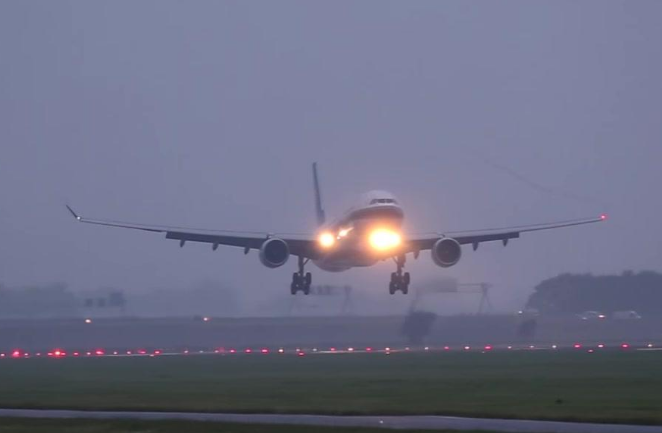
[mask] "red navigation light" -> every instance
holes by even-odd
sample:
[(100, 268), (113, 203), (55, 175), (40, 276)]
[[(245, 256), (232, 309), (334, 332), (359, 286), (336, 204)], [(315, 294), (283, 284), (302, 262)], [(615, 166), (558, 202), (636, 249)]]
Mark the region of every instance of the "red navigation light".
[(601, 216), (600, 214), (600, 218), (601, 220), (605, 220), (607, 219), (607, 215), (606, 214), (602, 214)]

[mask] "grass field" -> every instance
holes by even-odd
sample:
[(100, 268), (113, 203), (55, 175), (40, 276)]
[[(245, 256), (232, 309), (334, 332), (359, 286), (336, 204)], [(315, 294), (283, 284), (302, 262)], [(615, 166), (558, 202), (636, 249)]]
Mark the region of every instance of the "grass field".
[[(328, 433), (384, 433), (384, 429), (360, 428), (317, 427), (284, 425), (280, 426), (200, 422), (174, 421), (144, 421), (122, 420), (101, 420), (79, 419), (72, 420), (50, 419), (0, 418), (0, 433), (51, 433), (56, 432), (65, 433), (180, 433), (184, 432), (191, 433), (307, 433), (311, 432)], [(401, 433), (423, 432), (413, 430), (397, 430)], [(452, 432), (438, 429), (437, 433), (450, 433)], [(481, 433), (489, 433), (482, 430)], [(473, 433), (466, 431), (462, 433)]]
[(584, 351), (548, 352), (525, 352), (459, 353), (424, 353), (311, 355), (300, 357), (289, 355), (254, 355), (119, 358), (39, 359), (4, 360), (0, 362), (0, 407), (255, 412), (355, 414), (448, 414), (455, 415), (662, 424), (662, 352), (615, 351), (588, 354)]

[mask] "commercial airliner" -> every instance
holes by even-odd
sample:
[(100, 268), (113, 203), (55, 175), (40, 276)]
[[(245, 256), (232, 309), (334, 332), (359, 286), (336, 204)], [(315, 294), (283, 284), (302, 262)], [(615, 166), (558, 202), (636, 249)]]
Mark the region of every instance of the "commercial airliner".
[(404, 212), (396, 198), (387, 191), (371, 191), (363, 195), (358, 205), (350, 209), (339, 219), (328, 223), (324, 212), (316, 163), (313, 163), (313, 181), (318, 231), (309, 235), (290, 235), (274, 233), (239, 232), (193, 229), (137, 224), (84, 218), (67, 205), (69, 211), (78, 222), (164, 233), (166, 238), (178, 240), (182, 248), (186, 242), (199, 242), (211, 244), (213, 251), (221, 244), (243, 248), (246, 255), (251, 249), (258, 250), (260, 263), (269, 268), (277, 268), (285, 265), (291, 254), (298, 258), (298, 271), (293, 273), (290, 289), (293, 296), (300, 291), (304, 294), (309, 294), (313, 275), (305, 270), (305, 265), (310, 261), (323, 271), (340, 272), (356, 267), (367, 267), (384, 260), (392, 259), (395, 264), (395, 272), (391, 273), (388, 292), (392, 295), (399, 291), (407, 295), (411, 279), (409, 272), (403, 272), (408, 253), (417, 259), (421, 251), (430, 250), (432, 261), (444, 269), (459, 263), (462, 253), (461, 245), (472, 245), (474, 252), (482, 242), (501, 241), (505, 247), (510, 239), (519, 238), (521, 233), (600, 222), (606, 219), (605, 214), (599, 217), (534, 225), (463, 232), (430, 233), (421, 235), (407, 235), (402, 232)]

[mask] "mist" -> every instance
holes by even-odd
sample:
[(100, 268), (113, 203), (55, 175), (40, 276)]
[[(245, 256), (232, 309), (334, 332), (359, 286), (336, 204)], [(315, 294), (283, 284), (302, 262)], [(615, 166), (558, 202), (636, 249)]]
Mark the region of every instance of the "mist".
[[(436, 268), (428, 253), (406, 263), (414, 284), (450, 277), (464, 283), (490, 282), (490, 297), (497, 313), (520, 310), (539, 281), (564, 273), (620, 274), (624, 269), (659, 271), (661, 229), (655, 218), (662, 211), (656, 188), (662, 181), (662, 97), (659, 18), (662, 4), (652, 1), (518, 2), (483, 3), (460, 1), (264, 2), (162, 1), (5, 1), (0, 4), (0, 175), (0, 283), (13, 288), (61, 283), (78, 296), (108, 288), (122, 291), (144, 315), (270, 316), (290, 314), (289, 283), (295, 260), (276, 270), (261, 266), (254, 250), (245, 256), (242, 249), (189, 243), (183, 248), (157, 234), (76, 224), (63, 206), (68, 203), (84, 216), (145, 223), (215, 229), (308, 233), (315, 229), (310, 164), (318, 161), (327, 216), (338, 216), (366, 189), (392, 190), (404, 207), (407, 232), (439, 232), (508, 226), (610, 214), (607, 223), (524, 235), (504, 248), (500, 243), (484, 244), (475, 252), (466, 247), (461, 263), (449, 269)], [(413, 300), (386, 293), (392, 263), (385, 262), (373, 267), (331, 275), (311, 266), (316, 285), (352, 286), (353, 315), (405, 314)], [(295, 314), (333, 314), (341, 299), (316, 297)], [(478, 307), (476, 298), (439, 300), (442, 314), (472, 313)]]

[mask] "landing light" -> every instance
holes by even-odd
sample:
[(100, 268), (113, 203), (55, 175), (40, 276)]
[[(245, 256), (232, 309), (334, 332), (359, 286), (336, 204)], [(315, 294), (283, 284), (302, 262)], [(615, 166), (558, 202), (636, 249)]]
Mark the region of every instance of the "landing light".
[(319, 241), (320, 245), (324, 248), (329, 248), (333, 246), (335, 242), (335, 238), (332, 233), (327, 232), (323, 232), (319, 237)]
[(377, 250), (385, 250), (394, 248), (400, 245), (401, 241), (401, 237), (398, 233), (391, 230), (383, 229), (377, 229), (372, 232), (369, 237), (369, 240), (371, 247)]

